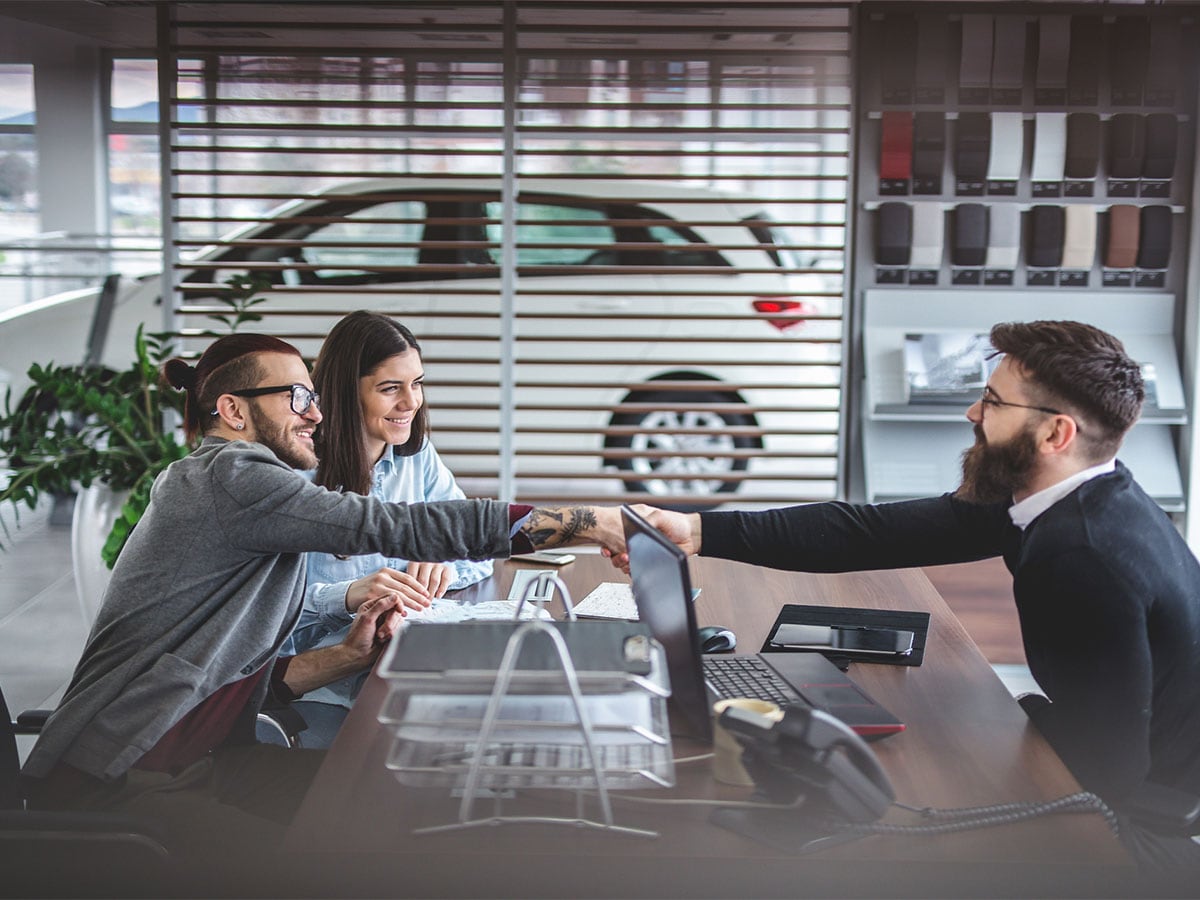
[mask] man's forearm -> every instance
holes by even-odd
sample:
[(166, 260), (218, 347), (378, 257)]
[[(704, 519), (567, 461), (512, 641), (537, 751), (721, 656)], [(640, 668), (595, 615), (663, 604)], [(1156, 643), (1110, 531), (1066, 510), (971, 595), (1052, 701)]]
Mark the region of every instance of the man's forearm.
[(578, 506), (574, 507), (534, 508), (521, 527), (521, 531), (537, 549), (586, 543), (597, 543), (607, 547), (623, 547), (623, 534), (619, 507), (601, 507)]
[(371, 659), (365, 659), (349, 650), (342, 644), (302, 652), (291, 659), (283, 678), (284, 685), (297, 697), (342, 678), (360, 672), (371, 664)]

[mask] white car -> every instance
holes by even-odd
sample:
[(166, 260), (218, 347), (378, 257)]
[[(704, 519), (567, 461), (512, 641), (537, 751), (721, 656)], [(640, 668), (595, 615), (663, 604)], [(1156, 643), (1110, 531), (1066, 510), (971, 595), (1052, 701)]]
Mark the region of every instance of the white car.
[[(759, 207), (705, 190), (655, 183), (521, 179), (517, 206), (513, 445), (519, 496), (532, 496), (556, 482), (589, 480), (592, 492), (645, 491), (685, 503), (743, 488), (743, 496), (780, 494), (780, 485), (795, 482), (791, 496), (833, 495), (839, 425), (842, 303), (840, 275), (814, 271), (820, 264), (800, 258)], [(184, 295), (183, 324), (192, 331), (216, 327), (202, 317), (229, 276), (256, 271), (271, 281), (253, 327), (291, 340), (312, 356), (336, 316), (362, 307), (395, 315), (422, 341), (436, 444), (468, 491), (495, 493), (500, 421), (501, 198), (498, 180), (374, 180), (344, 184), (290, 203), (197, 252), (178, 272)], [(21, 357), (68, 361), (46, 348), (81, 348), (91, 314), (90, 296), (45, 301), (27, 315), (52, 329), (38, 338), (25, 322), (26, 338), (16, 338), (15, 321), (0, 321), (0, 336), (7, 347), (23, 340)], [(104, 357), (106, 364), (124, 365), (137, 323), (163, 321), (160, 279), (154, 275), (121, 288)]]

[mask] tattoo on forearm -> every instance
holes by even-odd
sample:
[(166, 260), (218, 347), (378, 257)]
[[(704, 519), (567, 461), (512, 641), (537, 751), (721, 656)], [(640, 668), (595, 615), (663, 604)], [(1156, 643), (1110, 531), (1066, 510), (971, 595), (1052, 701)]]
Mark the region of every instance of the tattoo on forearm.
[(566, 543), (580, 536), (590, 529), (594, 530), (597, 521), (594, 512), (588, 507), (576, 507), (569, 510), (571, 515), (564, 527), (562, 542)]
[(549, 546), (556, 535), (562, 531), (562, 514), (557, 510), (535, 508), (529, 517), (523, 529), (535, 547), (542, 547)]
[(575, 507), (563, 509), (536, 508), (531, 514), (523, 529), (535, 547), (547, 547), (567, 543), (578, 538), (597, 525), (597, 517), (590, 507)]

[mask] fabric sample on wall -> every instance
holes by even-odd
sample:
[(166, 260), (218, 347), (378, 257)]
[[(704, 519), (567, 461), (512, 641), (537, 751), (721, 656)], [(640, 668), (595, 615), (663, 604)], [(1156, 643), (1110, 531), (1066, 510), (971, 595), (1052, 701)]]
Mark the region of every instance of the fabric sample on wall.
[(995, 204), (990, 207), (988, 220), (988, 242), (985, 265), (989, 269), (1015, 269), (1019, 259), (1021, 224), (1021, 213), (1017, 205), (1011, 204)]
[(1090, 270), (1094, 264), (1096, 249), (1097, 209), (1089, 204), (1073, 204), (1065, 207), (1065, 219), (1063, 249), (1061, 267), (1065, 269), (1082, 270)]
[(1135, 267), (1137, 260), (1140, 230), (1140, 208), (1131, 204), (1119, 204), (1111, 207), (1108, 216), (1108, 235), (1104, 261), (1105, 267), (1119, 269)]
[(912, 246), (909, 266), (914, 268), (935, 269), (940, 268), (943, 254), (944, 232), (944, 212), (942, 203), (931, 201), (912, 203)]
[(1018, 112), (991, 112), (991, 138), (987, 177), (988, 181), (1016, 181), (1020, 178), (1024, 144), (1024, 128), (1023, 115)]
[(1035, 182), (1060, 182), (1065, 174), (1066, 154), (1067, 114), (1059, 112), (1039, 112), (1035, 114), (1034, 133), (1034, 147), (1031, 168), (1031, 180)]

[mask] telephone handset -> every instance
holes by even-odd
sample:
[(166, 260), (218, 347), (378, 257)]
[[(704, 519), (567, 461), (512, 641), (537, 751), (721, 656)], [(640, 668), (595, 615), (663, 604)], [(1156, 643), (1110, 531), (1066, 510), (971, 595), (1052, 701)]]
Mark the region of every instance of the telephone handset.
[(777, 721), (747, 710), (729, 707), (720, 714), (720, 724), (743, 745), (742, 763), (755, 783), (757, 792), (778, 803), (792, 803), (805, 793), (805, 803), (835, 818), (855, 823), (870, 823), (879, 819), (895, 800), (894, 791), (875, 754), (860, 737), (841, 721), (825, 712), (797, 704), (786, 706), (783, 718)]

